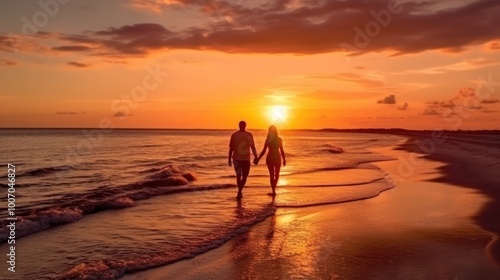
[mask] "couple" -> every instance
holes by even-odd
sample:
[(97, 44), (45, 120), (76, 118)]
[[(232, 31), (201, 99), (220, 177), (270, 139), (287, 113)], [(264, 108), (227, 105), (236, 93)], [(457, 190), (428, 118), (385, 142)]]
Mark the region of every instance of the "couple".
[(278, 182), (281, 165), (281, 156), (283, 160), (283, 166), (286, 166), (285, 154), (283, 149), (282, 140), (279, 136), (275, 126), (270, 126), (268, 132), (264, 147), (260, 155), (257, 157), (253, 136), (251, 133), (246, 131), (246, 122), (240, 121), (239, 126), (239, 130), (231, 135), (229, 147), (228, 164), (230, 167), (233, 163), (237, 177), (238, 193), (237, 198), (242, 198), (242, 191), (246, 183), (250, 168), (250, 148), (254, 156), (254, 164), (258, 164), (259, 160), (263, 157), (266, 152), (267, 148), (269, 148), (269, 152), (266, 158), (266, 162), (270, 176), (270, 182), (272, 189), (272, 196), (276, 195), (275, 190)]

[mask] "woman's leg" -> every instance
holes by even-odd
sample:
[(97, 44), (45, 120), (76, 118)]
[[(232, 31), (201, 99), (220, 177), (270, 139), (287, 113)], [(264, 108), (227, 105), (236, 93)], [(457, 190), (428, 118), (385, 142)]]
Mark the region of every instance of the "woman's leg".
[(275, 194), (275, 190), (274, 181), (275, 175), (274, 170), (275, 172), (275, 166), (270, 163), (267, 164), (267, 165), (269, 173), (270, 180), (270, 184), (272, 189), (272, 194)]
[(274, 194), (274, 189), (275, 189), (279, 180), (280, 170), (281, 165), (275, 165), (274, 168), (274, 183), (273, 192)]

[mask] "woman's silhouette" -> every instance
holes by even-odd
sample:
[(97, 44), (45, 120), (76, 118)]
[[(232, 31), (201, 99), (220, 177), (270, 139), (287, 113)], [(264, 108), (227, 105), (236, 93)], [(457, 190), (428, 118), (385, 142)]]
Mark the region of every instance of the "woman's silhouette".
[(266, 158), (266, 163), (269, 171), (270, 177), (270, 182), (272, 189), (272, 195), (275, 196), (275, 189), (278, 183), (281, 165), (281, 156), (283, 160), (283, 166), (286, 166), (285, 154), (283, 149), (282, 140), (278, 135), (277, 129), (273, 124), (269, 128), (267, 136), (264, 147), (258, 158), (254, 159), (254, 163), (257, 164), (259, 160), (263, 157), (266, 152), (267, 148), (269, 148), (269, 152)]

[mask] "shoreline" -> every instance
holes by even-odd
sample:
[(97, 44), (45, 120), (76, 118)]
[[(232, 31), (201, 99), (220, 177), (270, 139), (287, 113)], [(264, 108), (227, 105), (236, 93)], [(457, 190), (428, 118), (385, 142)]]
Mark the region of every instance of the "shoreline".
[[(499, 245), (494, 215), (499, 199), (490, 182), (484, 179), (495, 177), (491, 168), (481, 168), (490, 163), (479, 155), (473, 161), (469, 151), (457, 152), (459, 147), (454, 147), (452, 143), (440, 143), (432, 153), (423, 156), (414, 141), (425, 139), (427, 134), (409, 136), (408, 142), (395, 147), (377, 148), (372, 150), (399, 158), (408, 157), (418, 164), (408, 176), (395, 180), (396, 188), (391, 189), (374, 198), (355, 202), (299, 208), (279, 208), (275, 215), (258, 224), (220, 247), (190, 259), (180, 261), (166, 266), (128, 275), (121, 279), (217, 279), (221, 278), (240, 279), (264, 278), (269, 279), (296, 278), (345, 279), (388, 279), (498, 279), (500, 275), (498, 249)], [(392, 175), (401, 175), (401, 160), (374, 163)], [(482, 172), (490, 172), (490, 177), (484, 174), (478, 179), (467, 177), (463, 171), (474, 166), (471, 172), (478, 176)], [(482, 155), (488, 155), (489, 146)]]
[[(500, 144), (482, 141), (482, 139), (471, 139), (464, 144), (464, 139), (447, 139), (442, 144), (437, 141), (433, 141), (436, 145), (435, 149), (430, 150), (420, 149), (415, 143), (415, 141), (424, 141), (432, 138), (430, 134), (425, 134), (411, 137), (405, 144), (399, 146), (399, 149), (415, 153), (423, 154), (425, 158), (446, 164), (440, 168), (442, 175), (431, 180), (435, 182), (449, 183), (478, 192), (488, 198), (488, 199), (473, 216), (475, 223), (483, 229), (496, 234), (496, 238), (488, 246), (495, 263), (500, 267), (500, 224), (497, 216), (500, 212), (500, 179), (496, 173), (492, 170), (496, 164), (500, 167)], [(464, 147), (471, 150), (464, 150)]]

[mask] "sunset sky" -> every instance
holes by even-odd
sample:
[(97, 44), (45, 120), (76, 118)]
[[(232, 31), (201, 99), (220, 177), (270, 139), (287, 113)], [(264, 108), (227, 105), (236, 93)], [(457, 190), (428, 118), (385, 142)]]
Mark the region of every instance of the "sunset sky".
[(42, 0), (38, 1), (0, 1), (0, 127), (98, 127), (104, 119), (117, 127), (142, 128), (235, 128), (239, 119), (247, 120), (249, 128), (264, 128), (273, 122), (282, 128), (388, 128), (395, 127), (411, 129), (500, 129), (500, 0), (412, 0), (390, 1), (368, 0), (280, 0), (276, 1), (208, 0)]

